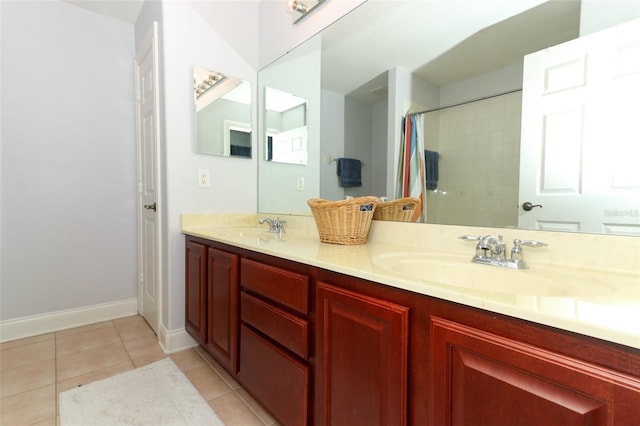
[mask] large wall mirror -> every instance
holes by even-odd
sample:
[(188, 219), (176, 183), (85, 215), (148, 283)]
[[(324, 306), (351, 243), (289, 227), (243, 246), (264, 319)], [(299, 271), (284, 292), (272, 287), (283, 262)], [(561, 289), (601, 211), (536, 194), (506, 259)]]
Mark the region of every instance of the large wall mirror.
[[(531, 131), (522, 122), (522, 113), (531, 109), (523, 89), (524, 56), (576, 39), (588, 40), (589, 34), (640, 18), (640, 1), (610, 2), (603, 0), (527, 0), (515, 2), (509, 0), (465, 1), (451, 2), (413, 1), (367, 1), (259, 73), (258, 82), (283, 81), (301, 76), (300, 69), (282, 66), (315, 51), (319, 57), (317, 94), (307, 96), (309, 112), (321, 111), (317, 130), (311, 125), (307, 144), (320, 146), (309, 152), (308, 163), (318, 173), (306, 179), (317, 179), (317, 188), (307, 188), (306, 198), (340, 199), (349, 195), (373, 195), (394, 198), (401, 123), (406, 113), (424, 113), (425, 147), (440, 152), (439, 179), (437, 190), (427, 191), (427, 223), (497, 227), (513, 227), (627, 235), (640, 235), (640, 187), (640, 178), (634, 168), (626, 167), (626, 187), (614, 194), (619, 204), (612, 206), (577, 203), (563, 208), (558, 224), (573, 224), (573, 216), (576, 211), (597, 210), (609, 215), (612, 223), (624, 218), (628, 226), (611, 226), (541, 227), (538, 223), (527, 224), (521, 218), (542, 209), (523, 210), (520, 168), (530, 157), (520, 157), (523, 132)], [(302, 205), (294, 184), (287, 190), (264, 186), (261, 177), (259, 191), (259, 211), (263, 213), (292, 214), (310, 214)], [(353, 157), (363, 160), (362, 187), (354, 189), (342, 188), (337, 184), (336, 165), (328, 158)], [(548, 140), (547, 151), (555, 151), (564, 156), (563, 164), (579, 167), (581, 159), (568, 156), (581, 155), (574, 138), (558, 138), (573, 147), (559, 149)], [(638, 127), (624, 124), (619, 116), (614, 124), (611, 114), (602, 114), (603, 124), (632, 130)], [(624, 76), (631, 89), (637, 89), (640, 79), (640, 67)], [(628, 138), (620, 158), (638, 152), (638, 142)], [(640, 52), (634, 41), (629, 41), (629, 52)], [(263, 162), (259, 162), (259, 175), (269, 173)], [(607, 145), (620, 148), (622, 141)], [(638, 101), (628, 104), (637, 109)]]
[(251, 87), (249, 82), (208, 69), (196, 66), (194, 70), (194, 99), (196, 130), (196, 152), (202, 154), (251, 158), (252, 154), (251, 119)]

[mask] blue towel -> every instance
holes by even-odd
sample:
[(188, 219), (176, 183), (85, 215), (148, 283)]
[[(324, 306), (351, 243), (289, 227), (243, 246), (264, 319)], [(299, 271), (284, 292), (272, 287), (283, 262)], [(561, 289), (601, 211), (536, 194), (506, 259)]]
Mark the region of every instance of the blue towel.
[(439, 153), (433, 151), (425, 150), (426, 181), (426, 190), (433, 190), (437, 189), (438, 185), (438, 169)]
[(339, 158), (337, 161), (337, 174), (341, 187), (362, 187), (361, 176), (361, 161), (356, 159), (346, 158)]

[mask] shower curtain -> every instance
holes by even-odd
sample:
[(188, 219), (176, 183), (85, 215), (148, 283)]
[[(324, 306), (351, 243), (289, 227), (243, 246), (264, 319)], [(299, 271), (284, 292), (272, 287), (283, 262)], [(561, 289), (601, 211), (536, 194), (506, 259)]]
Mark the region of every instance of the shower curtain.
[(398, 177), (398, 181), (396, 187), (396, 198), (411, 197), (415, 197), (420, 199), (421, 203), (420, 207), (415, 209), (412, 221), (416, 222), (426, 222), (425, 212), (426, 186), (424, 151), (424, 118), (421, 113), (420, 115), (407, 115), (404, 119), (404, 124), (402, 132), (399, 156)]

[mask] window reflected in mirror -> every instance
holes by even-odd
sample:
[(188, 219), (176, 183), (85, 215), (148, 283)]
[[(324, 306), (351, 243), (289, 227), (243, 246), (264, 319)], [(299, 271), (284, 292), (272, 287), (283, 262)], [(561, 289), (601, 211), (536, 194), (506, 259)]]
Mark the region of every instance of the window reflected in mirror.
[(307, 100), (277, 89), (266, 87), (265, 92), (266, 114), (266, 133), (265, 160), (274, 162), (306, 165), (308, 161), (308, 152), (307, 145), (308, 141), (307, 122)]
[(196, 152), (201, 154), (250, 158), (252, 154), (251, 133), (251, 87), (249, 82), (201, 67), (195, 66), (194, 71), (194, 97), (196, 128)]

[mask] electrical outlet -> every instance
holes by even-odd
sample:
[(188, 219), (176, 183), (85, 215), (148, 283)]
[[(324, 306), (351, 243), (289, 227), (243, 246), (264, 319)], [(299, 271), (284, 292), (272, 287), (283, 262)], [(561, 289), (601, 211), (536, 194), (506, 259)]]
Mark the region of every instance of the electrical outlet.
[(304, 189), (304, 177), (298, 177), (297, 180), (297, 184), (296, 189), (299, 191), (303, 191)]
[(207, 169), (199, 169), (198, 172), (198, 186), (201, 187), (209, 187), (210, 185), (210, 177), (209, 170)]

